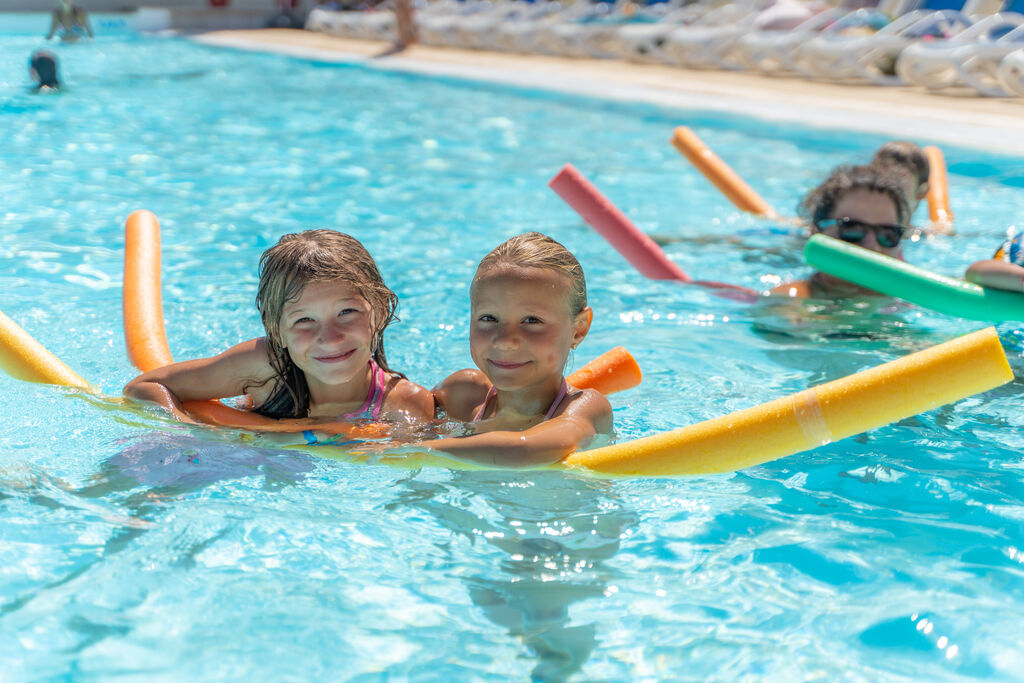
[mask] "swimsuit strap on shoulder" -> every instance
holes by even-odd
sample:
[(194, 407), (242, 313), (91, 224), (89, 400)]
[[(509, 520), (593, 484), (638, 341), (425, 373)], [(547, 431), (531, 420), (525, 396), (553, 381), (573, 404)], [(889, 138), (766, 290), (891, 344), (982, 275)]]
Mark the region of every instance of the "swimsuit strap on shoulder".
[(496, 396), (496, 391), (492, 384), (488, 390), (484, 400), (474, 415), (471, 421), (474, 422), (479, 422), (482, 418), (492, 398)]
[(370, 398), (370, 402), (372, 406), (371, 416), (374, 421), (378, 420), (382, 411), (384, 401), (388, 386), (391, 380), (391, 375), (385, 371), (371, 359), (370, 363), (373, 369), (373, 393)]
[(544, 417), (545, 421), (551, 418), (566, 396), (567, 392), (567, 386), (566, 382), (563, 378), (559, 391)]
[(384, 390), (387, 385), (387, 380), (386, 373), (371, 359), (369, 363), (371, 372), (371, 378), (370, 387), (366, 399), (361, 407), (355, 411), (344, 415), (343, 419), (353, 419), (365, 417), (369, 414), (375, 421), (379, 416), (383, 402)]
[[(567, 394), (567, 384), (563, 378), (559, 391), (545, 415), (544, 420), (550, 419), (558, 409)], [(496, 390), (492, 385), (488, 390), (483, 402), (476, 412), (473, 417), (472, 422), (477, 422), (481, 420), (492, 399), (496, 396)]]

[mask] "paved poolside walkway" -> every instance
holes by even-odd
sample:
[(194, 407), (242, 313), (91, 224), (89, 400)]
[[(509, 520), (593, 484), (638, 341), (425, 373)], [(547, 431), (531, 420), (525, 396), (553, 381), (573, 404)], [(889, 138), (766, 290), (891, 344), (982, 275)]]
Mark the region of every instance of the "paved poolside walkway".
[(686, 70), (667, 66), (639, 64), (613, 60), (579, 59), (415, 46), (398, 55), (372, 59), (387, 47), (386, 43), (343, 39), (321, 33), (286, 29), (211, 32), (192, 37), (203, 44), (282, 53), (330, 61), (362, 61), (377, 68), (464, 77), (625, 100), (651, 102), (669, 106), (723, 111), (850, 130), (872, 131), (899, 137), (969, 146), (1024, 155), (1024, 98), (984, 98), (964, 89), (936, 95), (919, 88), (840, 84), (811, 81), (794, 77), (770, 77), (740, 72)]

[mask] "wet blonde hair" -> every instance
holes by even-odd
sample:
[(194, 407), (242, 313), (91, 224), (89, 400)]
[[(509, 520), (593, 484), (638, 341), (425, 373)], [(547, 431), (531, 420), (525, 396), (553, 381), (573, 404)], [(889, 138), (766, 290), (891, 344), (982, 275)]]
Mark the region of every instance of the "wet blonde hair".
[(255, 411), (273, 417), (303, 417), (308, 416), (310, 397), (304, 373), (293, 363), (281, 340), (280, 324), (285, 305), (298, 299), (306, 286), (314, 282), (340, 281), (350, 285), (370, 306), (372, 316), (372, 358), (386, 372), (392, 372), (388, 366), (384, 349), (383, 336), (388, 325), (397, 319), (397, 295), (386, 286), (374, 260), (362, 244), (352, 236), (332, 230), (319, 229), (285, 235), (261, 256), (259, 267), (259, 283), (256, 302), (266, 333), (266, 343), (269, 360), (274, 373), (275, 386), (270, 398)]
[(482, 259), (474, 277), (474, 283), (484, 275), (496, 271), (518, 268), (541, 268), (553, 270), (566, 276), (570, 283), (569, 302), (571, 315), (578, 315), (587, 305), (587, 290), (583, 268), (573, 254), (561, 244), (553, 239), (538, 232), (530, 232), (512, 238), (498, 246)]

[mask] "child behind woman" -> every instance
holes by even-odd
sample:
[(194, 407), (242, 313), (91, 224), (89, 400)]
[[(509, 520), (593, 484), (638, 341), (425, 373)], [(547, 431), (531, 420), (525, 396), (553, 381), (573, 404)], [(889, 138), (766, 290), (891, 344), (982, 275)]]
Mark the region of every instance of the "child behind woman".
[(384, 330), (396, 317), (397, 297), (385, 284), (372, 257), (356, 239), (332, 230), (312, 230), (284, 236), (261, 256), (257, 302), (267, 336), (243, 342), (214, 357), (176, 363), (140, 375), (125, 387), (125, 395), (159, 404), (183, 420), (192, 421), (182, 408), (182, 402), (246, 395), (251, 398), (255, 412), (273, 418), (307, 418), (312, 422), (345, 419), (432, 419), (435, 407), (430, 392), (388, 368), (383, 343)]
[(964, 276), (967, 280), (983, 286), (1018, 292), (1024, 291), (1024, 233), (1011, 226), (1003, 243), (991, 259), (976, 262), (969, 267)]
[(586, 337), (594, 314), (588, 305), (584, 272), (576, 258), (557, 241), (533, 231), (510, 239), (496, 248), (480, 262), (472, 283), (470, 349), (476, 368), (454, 372), (434, 390), (437, 402), (450, 418), (472, 423), (474, 434), (465, 437), (445, 438), (417, 445), (465, 459), (502, 466), (528, 466), (557, 462), (573, 451), (585, 446), (598, 434), (612, 432), (612, 409), (606, 398), (594, 389), (580, 390), (567, 385), (563, 372), (570, 354)]

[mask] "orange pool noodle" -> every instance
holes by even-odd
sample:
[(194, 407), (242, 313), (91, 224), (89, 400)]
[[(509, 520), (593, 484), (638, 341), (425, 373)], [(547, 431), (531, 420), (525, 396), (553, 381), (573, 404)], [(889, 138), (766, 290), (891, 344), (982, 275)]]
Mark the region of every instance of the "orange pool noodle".
[(660, 476), (712, 474), (730, 472), (784, 457), (894, 422), (999, 386), (1014, 378), (994, 328), (988, 328), (787, 397), (693, 425), (633, 441), (571, 454), (563, 463), (609, 474)]
[(927, 198), (930, 220), (934, 223), (952, 224), (954, 217), (949, 207), (948, 184), (946, 165), (942, 151), (936, 146), (926, 146), (923, 150), (929, 160), (929, 187)]
[(739, 209), (765, 217), (774, 218), (778, 216), (777, 212), (730, 167), (715, 154), (692, 130), (685, 126), (678, 126), (670, 142)]
[(129, 358), (134, 366), (144, 372), (174, 363), (166, 338), (163, 315), (161, 287), (161, 253), (160, 226), (155, 215), (146, 210), (134, 211), (128, 218), (125, 227), (125, 253), (123, 295), (123, 318), (125, 337)]
[[(140, 210), (129, 215), (125, 227), (125, 257), (123, 291), (123, 315), (125, 339), (129, 358), (135, 367), (144, 372), (168, 365), (174, 362), (166, 337), (163, 315), (161, 285), (161, 252), (160, 225), (155, 215), (148, 211)], [(185, 410), (202, 422), (235, 428), (260, 429), (285, 427), (279, 421), (250, 412), (232, 408), (218, 401), (190, 401), (182, 403)], [(280, 431), (301, 431), (309, 426), (291, 425), (291, 429), (280, 429)]]
[(582, 389), (592, 388), (606, 395), (632, 388), (640, 384), (642, 377), (641, 371), (635, 359), (625, 348), (620, 346), (602, 354), (568, 376), (566, 380), (569, 385)]
[(50, 352), (6, 315), (0, 312), (0, 368), (12, 377), (27, 381), (73, 387), (91, 391), (93, 387)]

